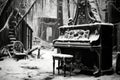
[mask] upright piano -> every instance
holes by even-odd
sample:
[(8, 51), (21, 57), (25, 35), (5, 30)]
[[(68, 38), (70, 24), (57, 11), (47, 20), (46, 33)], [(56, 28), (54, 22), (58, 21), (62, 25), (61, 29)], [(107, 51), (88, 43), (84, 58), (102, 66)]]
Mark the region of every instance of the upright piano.
[(75, 25), (63, 26), (59, 27), (59, 36), (57, 40), (56, 38), (53, 42), (54, 47), (60, 50), (62, 54), (70, 54), (74, 56), (73, 61), (73, 65), (77, 68), (81, 70), (88, 70), (93, 72), (93, 74), (101, 74), (105, 72), (108, 72), (113, 70), (112, 65), (112, 40), (113, 24), (107, 23), (93, 23), (91, 24), (87, 24)]

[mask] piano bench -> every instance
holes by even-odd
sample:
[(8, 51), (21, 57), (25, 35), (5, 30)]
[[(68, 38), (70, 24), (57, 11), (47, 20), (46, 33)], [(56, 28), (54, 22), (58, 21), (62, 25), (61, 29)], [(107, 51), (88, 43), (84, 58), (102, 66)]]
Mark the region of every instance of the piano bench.
[[(58, 69), (57, 67), (58, 71), (58, 74), (60, 74), (60, 69), (63, 69), (64, 73), (64, 78), (66, 75), (66, 59), (72, 59), (73, 57), (73, 55), (64, 54), (58, 53), (60, 54), (54, 54), (53, 57), (53, 76), (55, 73), (55, 60), (58, 60)], [(70, 61), (70, 68), (69, 66), (70, 70), (70, 75), (71, 77), (72, 67), (72, 61)]]

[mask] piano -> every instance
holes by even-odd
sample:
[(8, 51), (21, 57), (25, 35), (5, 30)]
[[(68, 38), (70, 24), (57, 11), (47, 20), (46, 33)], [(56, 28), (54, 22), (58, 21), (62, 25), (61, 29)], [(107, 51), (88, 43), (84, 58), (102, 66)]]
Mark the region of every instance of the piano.
[(58, 49), (59, 49), (62, 54), (69, 54), (74, 56), (73, 61), (72, 59), (73, 63), (75, 69), (84, 70), (90, 71), (94, 74), (96, 75), (101, 74), (105, 72), (108, 72), (113, 71), (112, 64), (112, 38), (113, 24), (107, 23), (92, 23), (90, 24), (72, 25), (63, 26), (59, 27), (59, 37), (53, 41), (53, 46)]

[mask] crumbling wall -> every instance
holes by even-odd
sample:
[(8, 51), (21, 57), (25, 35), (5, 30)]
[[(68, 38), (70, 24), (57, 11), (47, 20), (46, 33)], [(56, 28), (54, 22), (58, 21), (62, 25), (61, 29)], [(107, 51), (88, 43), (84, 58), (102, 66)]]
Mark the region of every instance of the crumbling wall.
[[(44, 17), (48, 18), (52, 18), (56, 19), (55, 18), (57, 19), (57, 0), (37, 0), (37, 1), (33, 7), (30, 11), (25, 19), (29, 25), (30, 25), (33, 30), (33, 36), (39, 36), (39, 27), (41, 27), (40, 24), (39, 19)], [(63, 25), (67, 25), (68, 23), (69, 18), (72, 18), (72, 20), (75, 16), (77, 5), (77, 1), (79, 0), (69, 0), (69, 2), (68, 4), (67, 0), (63, 0), (63, 2), (61, 6), (63, 7)], [(24, 15), (28, 10), (35, 0), (15, 0), (17, 4), (16, 5), (18, 8), (21, 14)], [(98, 3), (100, 14), (104, 23), (105, 19), (105, 12), (103, 10), (105, 9), (106, 5), (103, 4), (105, 4), (105, 0), (96, 0)], [(68, 12), (68, 7), (70, 11), (70, 13), (68, 13)], [(70, 16), (67, 15), (70, 14)], [(68, 6), (69, 4), (69, 8)]]

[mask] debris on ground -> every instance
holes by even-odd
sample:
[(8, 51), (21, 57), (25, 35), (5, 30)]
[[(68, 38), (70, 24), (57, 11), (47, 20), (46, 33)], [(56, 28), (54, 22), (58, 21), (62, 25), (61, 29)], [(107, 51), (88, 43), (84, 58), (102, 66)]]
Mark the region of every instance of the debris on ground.
[[(0, 62), (0, 80), (120, 80), (120, 75), (118, 75), (115, 73), (112, 75), (105, 75), (98, 77), (96, 77), (88, 75), (82, 74), (78, 74), (70, 76), (68, 74), (65, 78), (62, 71), (60, 75), (57, 74), (57, 69), (56, 71), (55, 69), (56, 73), (55, 71), (56, 74), (54, 76), (52, 72), (53, 72), (53, 65), (52, 54), (55, 54), (56, 52), (56, 50), (49, 50), (41, 49), (40, 52), (42, 54), (38, 60), (37, 56), (36, 55), (33, 59), (32, 57), (27, 59), (22, 59), (18, 61), (17, 61), (12, 58), (7, 58), (1, 61)], [(33, 52), (33, 54), (37, 54), (37, 50)], [(114, 63), (115, 65), (115, 61), (113, 61)], [(57, 63), (56, 66), (57, 68)]]

